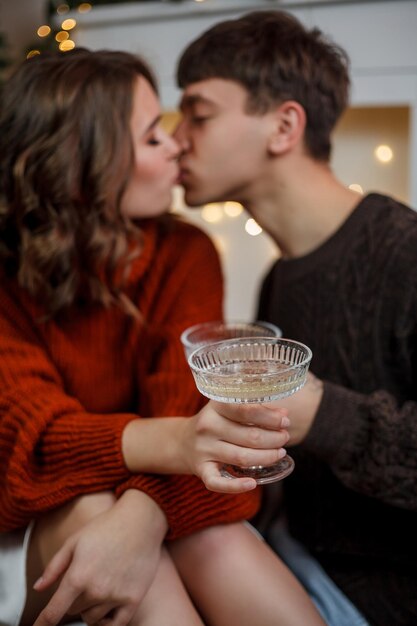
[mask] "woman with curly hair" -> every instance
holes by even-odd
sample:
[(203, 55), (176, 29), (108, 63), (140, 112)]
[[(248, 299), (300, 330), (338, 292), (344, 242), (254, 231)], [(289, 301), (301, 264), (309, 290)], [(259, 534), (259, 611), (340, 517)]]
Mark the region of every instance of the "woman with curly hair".
[[(0, 623), (49, 626), (81, 617), (87, 624), (159, 626), (244, 623), (271, 624), (321, 623), (306, 595), (276, 557), (241, 521), (255, 514), (259, 500), (253, 479), (228, 480), (220, 476), (218, 463), (270, 464), (280, 458), (287, 437), (285, 412), (264, 407), (239, 409), (205, 401), (197, 393), (178, 338), (187, 326), (221, 317), (221, 275), (217, 256), (209, 239), (195, 228), (167, 214), (172, 187), (178, 177), (178, 145), (160, 126), (161, 114), (153, 76), (143, 60), (123, 52), (77, 50), (71, 53), (44, 55), (26, 61), (6, 83), (0, 106), (0, 549)], [(245, 571), (239, 564), (251, 558)]]

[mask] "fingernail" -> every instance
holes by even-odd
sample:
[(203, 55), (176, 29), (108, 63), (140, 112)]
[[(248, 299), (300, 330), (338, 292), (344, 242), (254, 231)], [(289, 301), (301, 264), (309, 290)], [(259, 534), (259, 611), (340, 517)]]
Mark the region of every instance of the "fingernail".
[(284, 416), (281, 421), (281, 426), (284, 428), (288, 428), (286, 427), (290, 426), (290, 421), (288, 417)]
[(285, 448), (281, 448), (280, 450), (279, 448), (278, 455), (280, 459), (285, 457), (287, 454), (287, 452)]
[(43, 576), (42, 576), (40, 577), (36, 580), (36, 581), (33, 586), (34, 589), (36, 590), (38, 586), (40, 586), (44, 579), (43, 580)]
[(256, 488), (257, 485), (255, 481), (253, 480), (247, 480), (243, 482), (243, 486), (248, 489), (252, 489)]

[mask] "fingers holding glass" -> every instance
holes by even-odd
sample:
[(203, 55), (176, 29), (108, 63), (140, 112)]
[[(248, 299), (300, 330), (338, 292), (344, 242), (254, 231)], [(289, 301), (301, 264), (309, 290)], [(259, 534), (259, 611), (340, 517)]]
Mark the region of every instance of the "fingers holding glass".
[[(190, 355), (188, 360), (198, 389), (204, 395), (219, 402), (234, 404), (256, 404), (274, 401), (291, 395), (300, 389), (305, 383), (308, 369), (312, 356), (311, 350), (303, 344), (292, 340), (273, 337), (250, 337), (220, 341), (199, 347)], [(294, 461), (286, 454), (283, 459), (271, 465), (250, 464), (250, 457), (237, 464), (224, 464), (221, 473), (228, 478), (252, 477), (259, 484), (274, 482), (288, 476), (294, 468)], [(254, 412), (252, 424), (258, 426)], [(267, 416), (268, 411), (259, 413)]]

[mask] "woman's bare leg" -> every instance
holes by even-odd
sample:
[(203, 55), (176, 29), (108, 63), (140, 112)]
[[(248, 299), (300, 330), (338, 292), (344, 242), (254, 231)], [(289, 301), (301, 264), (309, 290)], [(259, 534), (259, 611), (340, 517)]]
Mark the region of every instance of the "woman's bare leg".
[(161, 560), (155, 579), (140, 606), (138, 612), (129, 626), (205, 626), (201, 620), (167, 551), (163, 548)]
[(244, 524), (233, 524), (213, 527), (190, 536), (173, 542), (169, 546), (169, 551), (190, 595), (208, 626), (229, 626), (234, 623), (243, 626), (298, 626), (302, 625), (315, 626), (325, 626), (309, 597), (296, 578), (271, 549)]
[[(37, 523), (33, 532), (28, 552), (27, 575), (27, 599), (24, 613), (21, 622), (21, 626), (31, 626), (56, 590), (56, 585), (42, 594), (33, 590), (33, 584), (41, 574), (49, 561), (70, 535), (76, 532), (98, 515), (110, 509), (115, 501), (114, 495), (108, 492), (79, 497), (69, 504), (45, 516)], [(199, 626), (204, 626), (166, 550), (163, 548), (159, 566), (154, 580), (131, 623), (130, 626)], [(65, 621), (74, 621), (76, 617), (72, 616)]]

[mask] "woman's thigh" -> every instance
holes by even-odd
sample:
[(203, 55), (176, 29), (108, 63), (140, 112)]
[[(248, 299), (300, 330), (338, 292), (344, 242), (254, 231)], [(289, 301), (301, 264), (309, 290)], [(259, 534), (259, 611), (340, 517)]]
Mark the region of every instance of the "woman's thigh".
[(135, 617), (129, 626), (204, 626), (188, 594), (172, 560), (164, 547), (162, 551), (161, 560), (154, 581), (141, 604)]
[(243, 523), (211, 527), (185, 538), (177, 540), (170, 545), (170, 554), (184, 581), (186, 587), (201, 613), (208, 623), (218, 626), (228, 626), (234, 623), (244, 626), (254, 625), (273, 626), (278, 624), (289, 626), (304, 624), (311, 626), (325, 626), (306, 592), (291, 572), (262, 540)]

